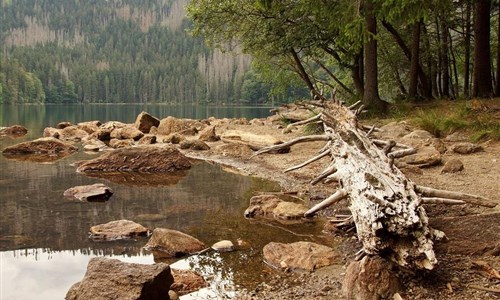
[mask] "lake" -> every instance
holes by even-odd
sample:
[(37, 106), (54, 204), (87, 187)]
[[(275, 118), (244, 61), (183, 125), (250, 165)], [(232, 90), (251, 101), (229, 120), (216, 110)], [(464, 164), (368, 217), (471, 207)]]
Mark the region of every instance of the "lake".
[[(77, 174), (71, 164), (76, 161), (90, 159), (97, 156), (80, 151), (76, 154), (52, 163), (40, 163), (12, 160), (0, 157), (0, 299), (63, 299), (70, 286), (83, 278), (89, 258), (100, 256), (115, 258), (123, 261), (150, 264), (155, 262), (152, 254), (143, 250), (147, 238), (127, 241), (97, 242), (88, 238), (88, 231), (91, 226), (119, 219), (133, 220), (152, 229), (159, 227), (178, 230), (194, 236), (209, 245), (217, 241), (243, 239), (251, 245), (249, 249), (226, 253), (209, 252), (170, 262), (173, 268), (192, 269), (203, 274), (209, 283), (209, 287), (196, 295), (186, 295), (182, 299), (191, 299), (200, 295), (204, 298), (213, 297), (217, 298), (234, 296), (239, 290), (250, 289), (263, 280), (263, 273), (273, 272), (262, 260), (262, 247), (269, 242), (290, 242), (314, 239), (304, 236), (320, 230), (313, 224), (289, 225), (272, 224), (243, 218), (243, 212), (247, 208), (250, 197), (258, 192), (279, 190), (279, 186), (272, 182), (227, 172), (219, 166), (197, 161), (187, 175), (174, 185), (138, 185), (122, 184)], [(45, 127), (53, 126), (62, 121), (78, 122), (95, 120), (133, 123), (137, 115), (144, 110), (159, 118), (171, 116), (201, 119), (211, 117), (266, 117), (269, 113), (269, 107), (230, 107), (145, 105), (112, 105), (10, 106), (0, 105), (1, 115), (0, 126), (19, 124), (28, 127), (28, 136), (18, 139), (0, 138), (0, 149), (19, 142), (40, 137)], [(100, 203), (86, 203), (63, 199), (63, 192), (70, 187), (99, 182), (109, 185), (115, 193), (108, 202)]]

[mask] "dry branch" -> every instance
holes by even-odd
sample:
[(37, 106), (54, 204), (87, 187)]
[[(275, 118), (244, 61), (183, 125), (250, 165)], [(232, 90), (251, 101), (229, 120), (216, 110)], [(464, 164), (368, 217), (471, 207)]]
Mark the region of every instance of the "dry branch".
[(466, 204), (466, 202), (462, 200), (449, 199), (445, 198), (439, 198), (435, 197), (431, 198), (427, 197), (422, 197), (422, 203), (425, 204), (436, 204), (455, 205), (461, 205)]
[(330, 154), (330, 150), (327, 150), (317, 156), (310, 159), (305, 162), (295, 166), (289, 168), (284, 171), (284, 173), (299, 169), (308, 165)]
[(307, 211), (304, 215), (305, 217), (309, 217), (313, 215), (320, 210), (332, 205), (335, 203), (344, 199), (348, 196), (347, 192), (345, 190), (341, 189), (342, 190), (338, 190), (332, 195), (316, 205)]
[(440, 190), (422, 186), (415, 186), (415, 191), (420, 194), (424, 197), (428, 197), (445, 198), (459, 200), (472, 204), (492, 208), (496, 206), (492, 201), (486, 198), (480, 196), (458, 192), (449, 191), (445, 190)]
[(265, 153), (269, 152), (283, 149), (299, 143), (318, 141), (328, 141), (330, 138), (326, 135), (312, 135), (308, 136), (305, 136), (294, 139), (285, 143), (275, 145), (263, 148), (256, 152), (252, 157)]

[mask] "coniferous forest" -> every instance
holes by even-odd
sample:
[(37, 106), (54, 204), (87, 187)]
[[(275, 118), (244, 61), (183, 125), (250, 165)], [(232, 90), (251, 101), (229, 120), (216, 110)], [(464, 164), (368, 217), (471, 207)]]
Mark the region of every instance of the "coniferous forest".
[(250, 72), (251, 58), (246, 55), (227, 53), (207, 48), (202, 38), (191, 36), (189, 32), (190, 22), (186, 17), (184, 9), (189, 0), (154, 0), (138, 1), (134, 0), (92, 1), (64, 0), (26, 0), (14, 1), (0, 0), (0, 44), (2, 48), (0, 55), (0, 103), (212, 103), (261, 102), (266, 100), (270, 86), (255, 76), (255, 72)]

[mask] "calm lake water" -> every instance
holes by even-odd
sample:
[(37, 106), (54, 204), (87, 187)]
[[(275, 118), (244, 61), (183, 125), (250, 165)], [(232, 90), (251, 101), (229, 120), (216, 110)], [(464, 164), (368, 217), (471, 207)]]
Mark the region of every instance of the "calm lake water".
[[(153, 255), (141, 249), (148, 239), (113, 242), (96, 242), (88, 238), (88, 231), (91, 226), (119, 219), (133, 220), (152, 229), (159, 227), (179, 230), (194, 236), (209, 245), (223, 239), (248, 241), (251, 247), (246, 250), (219, 254), (211, 252), (171, 262), (173, 268), (196, 270), (205, 276), (210, 285), (202, 294), (187, 296), (182, 298), (230, 298), (241, 289), (252, 288), (270, 272), (261, 257), (262, 247), (269, 242), (291, 242), (313, 238), (289, 233), (291, 231), (304, 235), (320, 231), (315, 224), (288, 225), (270, 224), (244, 218), (243, 213), (251, 196), (260, 191), (276, 191), (280, 188), (273, 183), (224, 171), (220, 166), (197, 162), (184, 178), (174, 185), (126, 185), (77, 174), (71, 164), (79, 160), (91, 159), (96, 156), (80, 152), (67, 158), (51, 163), (40, 163), (12, 160), (0, 157), (0, 299), (63, 299), (67, 291), (72, 284), (82, 279), (89, 259), (98, 256), (105, 256), (131, 262), (150, 264), (154, 262)], [(160, 118), (171, 116), (203, 119), (211, 116), (220, 117), (263, 117), (268, 115), (269, 108), (245, 107), (220, 107), (116, 105), (67, 105), (63, 106), (0, 106), (1, 113), (0, 126), (19, 124), (26, 126), (30, 134), (20, 139), (0, 138), (0, 150), (15, 143), (39, 137), (46, 126), (53, 126), (62, 121), (76, 122), (95, 120), (103, 122), (113, 120), (129, 123), (134, 122), (137, 115), (144, 110)], [(78, 185), (98, 183), (104, 183), (111, 187), (115, 193), (106, 203), (87, 203), (72, 201), (62, 198), (65, 189)]]

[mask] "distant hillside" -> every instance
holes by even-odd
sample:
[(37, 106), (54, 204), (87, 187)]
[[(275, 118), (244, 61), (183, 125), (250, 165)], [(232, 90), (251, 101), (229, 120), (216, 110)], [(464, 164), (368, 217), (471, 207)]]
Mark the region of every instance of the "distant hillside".
[(93, 0), (89, 1), (69, 0), (0, 0), (0, 44), (3, 48), (0, 57), (0, 103), (25, 103), (29, 102), (72, 103), (105, 102), (113, 103), (188, 102), (235, 102), (241, 100), (246, 71), (250, 68), (250, 56), (226, 54), (206, 48), (202, 39), (192, 37), (186, 32), (190, 22), (185, 18), (184, 7), (189, 0)]

